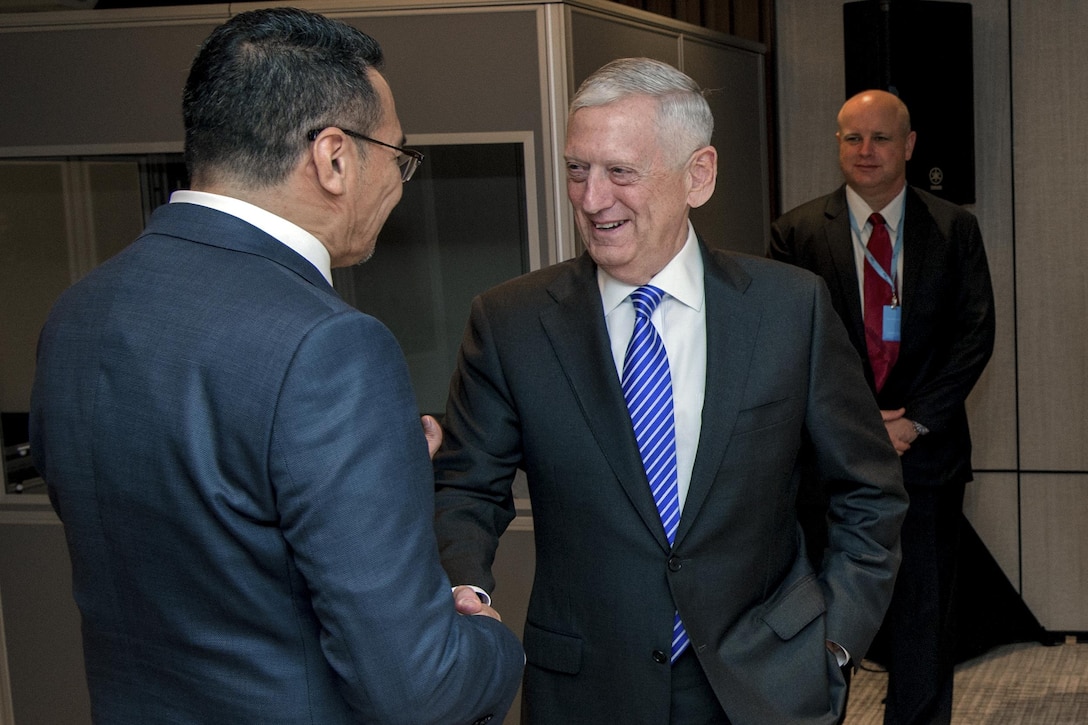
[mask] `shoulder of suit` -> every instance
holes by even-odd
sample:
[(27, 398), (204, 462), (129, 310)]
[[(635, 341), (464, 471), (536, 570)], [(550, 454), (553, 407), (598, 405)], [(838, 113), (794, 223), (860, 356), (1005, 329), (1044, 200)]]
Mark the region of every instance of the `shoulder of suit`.
[(748, 283), (797, 286), (814, 284), (818, 277), (815, 273), (801, 267), (760, 256), (718, 249), (709, 249), (710, 256), (729, 280), (744, 280)]
[(596, 283), (595, 268), (587, 255), (584, 253), (580, 256), (511, 278), (492, 287), (481, 293), (480, 297), (489, 303), (504, 304), (522, 304), (533, 298), (538, 294), (557, 289), (561, 291), (573, 289), (581, 285)]
[(774, 223), (780, 228), (787, 228), (794, 227), (808, 223), (822, 223), (829, 217), (838, 216), (846, 207), (844, 188), (843, 186), (831, 193), (811, 199), (795, 207), (781, 215)]

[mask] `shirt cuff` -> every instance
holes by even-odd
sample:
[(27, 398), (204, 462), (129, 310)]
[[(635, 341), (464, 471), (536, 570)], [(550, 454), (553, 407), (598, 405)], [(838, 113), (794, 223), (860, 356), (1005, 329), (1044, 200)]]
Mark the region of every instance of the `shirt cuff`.
[(850, 660), (850, 656), (847, 650), (837, 643), (827, 639), (825, 642), (828, 650), (836, 656), (838, 666), (841, 667), (845, 666)]
[[(462, 585), (467, 586), (473, 590), (484, 605), (491, 606), (492, 601), (490, 595), (483, 589), (473, 585)], [(455, 587), (451, 587), (451, 591), (457, 588)]]

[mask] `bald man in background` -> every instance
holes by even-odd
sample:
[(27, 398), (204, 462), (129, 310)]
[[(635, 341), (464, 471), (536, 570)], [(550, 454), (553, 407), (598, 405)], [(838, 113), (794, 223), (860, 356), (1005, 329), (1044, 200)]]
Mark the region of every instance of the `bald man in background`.
[(950, 723), (952, 702), (954, 655), (952, 605), (965, 484), (972, 479), (971, 444), (965, 401), (991, 356), (995, 332), (994, 302), (985, 251), (977, 219), (963, 208), (906, 184), (906, 165), (917, 141), (906, 105), (891, 93), (873, 89), (851, 97), (838, 113), (839, 160), (845, 184), (830, 194), (805, 203), (782, 216), (773, 224), (770, 256), (816, 272), (827, 281), (833, 304), (864, 364), (866, 378), (880, 408), (890, 438), (899, 454), (910, 503), (902, 531), (903, 559), (890, 606), (874, 648), (881, 647), (889, 676), (885, 725)]

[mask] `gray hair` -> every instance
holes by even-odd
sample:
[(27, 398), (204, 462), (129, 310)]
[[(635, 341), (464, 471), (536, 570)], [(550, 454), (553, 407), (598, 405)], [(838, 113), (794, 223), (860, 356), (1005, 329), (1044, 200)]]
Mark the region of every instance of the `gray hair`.
[(697, 149), (710, 144), (714, 121), (709, 105), (701, 89), (690, 77), (668, 64), (648, 58), (621, 58), (607, 63), (591, 75), (582, 83), (571, 102), (569, 111), (571, 115), (579, 109), (606, 105), (636, 95), (650, 96), (658, 100), (658, 127), (662, 143), (671, 147), (678, 161)]

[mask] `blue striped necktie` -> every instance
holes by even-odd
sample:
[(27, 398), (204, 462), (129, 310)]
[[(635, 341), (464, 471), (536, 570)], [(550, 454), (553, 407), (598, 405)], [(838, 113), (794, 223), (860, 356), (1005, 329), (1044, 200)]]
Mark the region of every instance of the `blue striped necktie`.
[[(670, 546), (674, 542), (680, 518), (677, 475), (673, 394), (667, 354), (661, 338), (651, 321), (651, 315), (665, 295), (664, 290), (646, 284), (630, 294), (636, 313), (633, 333), (625, 354), (621, 384), (631, 417), (633, 428), (653, 496)], [(677, 612), (675, 616), (671, 660), (675, 661), (690, 642)]]

